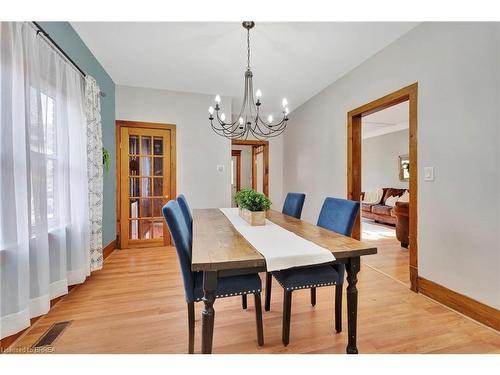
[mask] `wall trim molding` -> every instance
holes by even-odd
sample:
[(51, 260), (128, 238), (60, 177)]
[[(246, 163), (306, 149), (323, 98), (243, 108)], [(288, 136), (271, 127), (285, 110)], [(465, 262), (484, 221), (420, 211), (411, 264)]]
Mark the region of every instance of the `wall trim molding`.
[(112, 241), (107, 245), (103, 248), (103, 260), (107, 260), (106, 259), (116, 248), (117, 241), (116, 239)]
[(418, 276), (418, 292), (423, 294), (438, 302), (471, 318), (500, 332), (500, 311), (490, 306), (484, 304), (471, 298), (449, 289), (425, 278)]
[[(11, 345), (21, 336), (35, 324), (41, 317), (45, 316), (45, 314), (40, 316), (36, 317), (30, 319), (30, 326), (21, 331), (14, 334), (6, 337), (0, 340), (0, 354), (2, 353)], [(107, 245), (103, 249), (103, 259), (106, 260), (109, 256), (116, 248), (116, 240), (113, 240)], [(51, 300), (50, 303), (50, 307), (51, 309), (63, 298), (68, 295), (77, 286), (82, 284), (78, 284), (74, 285), (68, 286), (68, 293), (66, 294)]]

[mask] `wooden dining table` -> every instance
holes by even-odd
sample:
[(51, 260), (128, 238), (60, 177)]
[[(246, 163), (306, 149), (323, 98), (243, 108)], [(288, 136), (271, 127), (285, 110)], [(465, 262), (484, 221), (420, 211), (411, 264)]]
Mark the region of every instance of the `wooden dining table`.
[[(217, 282), (219, 277), (231, 276), (262, 272), (266, 272), (266, 262), (264, 257), (238, 232), (220, 209), (194, 209), (193, 217), (192, 271), (203, 271), (204, 307), (202, 314), (202, 353), (209, 355), (212, 351), (215, 312), (214, 303), (216, 298)], [(357, 306), (358, 302), (357, 275), (360, 269), (360, 257), (377, 253), (377, 248), (363, 242), (328, 230), (270, 209), (266, 215), (268, 220), (322, 247), (331, 251), (335, 258), (334, 264), (345, 264), (347, 273), (347, 281), (348, 341), (346, 349), (347, 354), (357, 354)]]

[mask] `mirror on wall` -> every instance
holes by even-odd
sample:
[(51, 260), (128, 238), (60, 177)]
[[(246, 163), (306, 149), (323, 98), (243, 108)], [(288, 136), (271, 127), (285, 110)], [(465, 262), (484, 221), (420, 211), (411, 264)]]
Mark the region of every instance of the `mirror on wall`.
[(409, 181), (410, 176), (409, 167), (410, 163), (409, 162), (409, 155), (407, 154), (405, 155), (400, 155), (399, 158), (399, 177), (400, 181)]

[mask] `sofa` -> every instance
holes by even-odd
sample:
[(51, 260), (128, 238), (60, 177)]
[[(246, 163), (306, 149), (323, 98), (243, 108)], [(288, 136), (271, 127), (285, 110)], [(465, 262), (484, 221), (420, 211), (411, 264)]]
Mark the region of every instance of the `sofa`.
[[(362, 217), (373, 220), (376, 222), (386, 224), (392, 225), (396, 225), (397, 219), (393, 211), (393, 207), (386, 205), (385, 203), (387, 199), (392, 196), (400, 196), (404, 193), (406, 189), (390, 188), (383, 188), (383, 198), (379, 204), (372, 204), (361, 202)], [(362, 200), (364, 197), (364, 193), (362, 193), (361, 198)]]
[(408, 248), (409, 244), (409, 203), (405, 202), (396, 202), (396, 205), (393, 210), (393, 213), (396, 217), (396, 236), (397, 240), (401, 242), (402, 247)]

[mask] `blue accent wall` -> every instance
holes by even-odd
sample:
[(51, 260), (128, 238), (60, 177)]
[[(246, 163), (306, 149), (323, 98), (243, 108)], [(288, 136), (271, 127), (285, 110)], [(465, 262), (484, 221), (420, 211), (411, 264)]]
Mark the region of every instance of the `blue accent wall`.
[(109, 151), (111, 160), (109, 173), (104, 172), (103, 222), (103, 246), (105, 246), (116, 238), (116, 191), (115, 152), (115, 84), (111, 78), (68, 22), (38, 22), (50, 36), (81, 69), (95, 78), (100, 86), (101, 91), (105, 93), (105, 97), (101, 97), (101, 108), (103, 139), (103, 145)]

